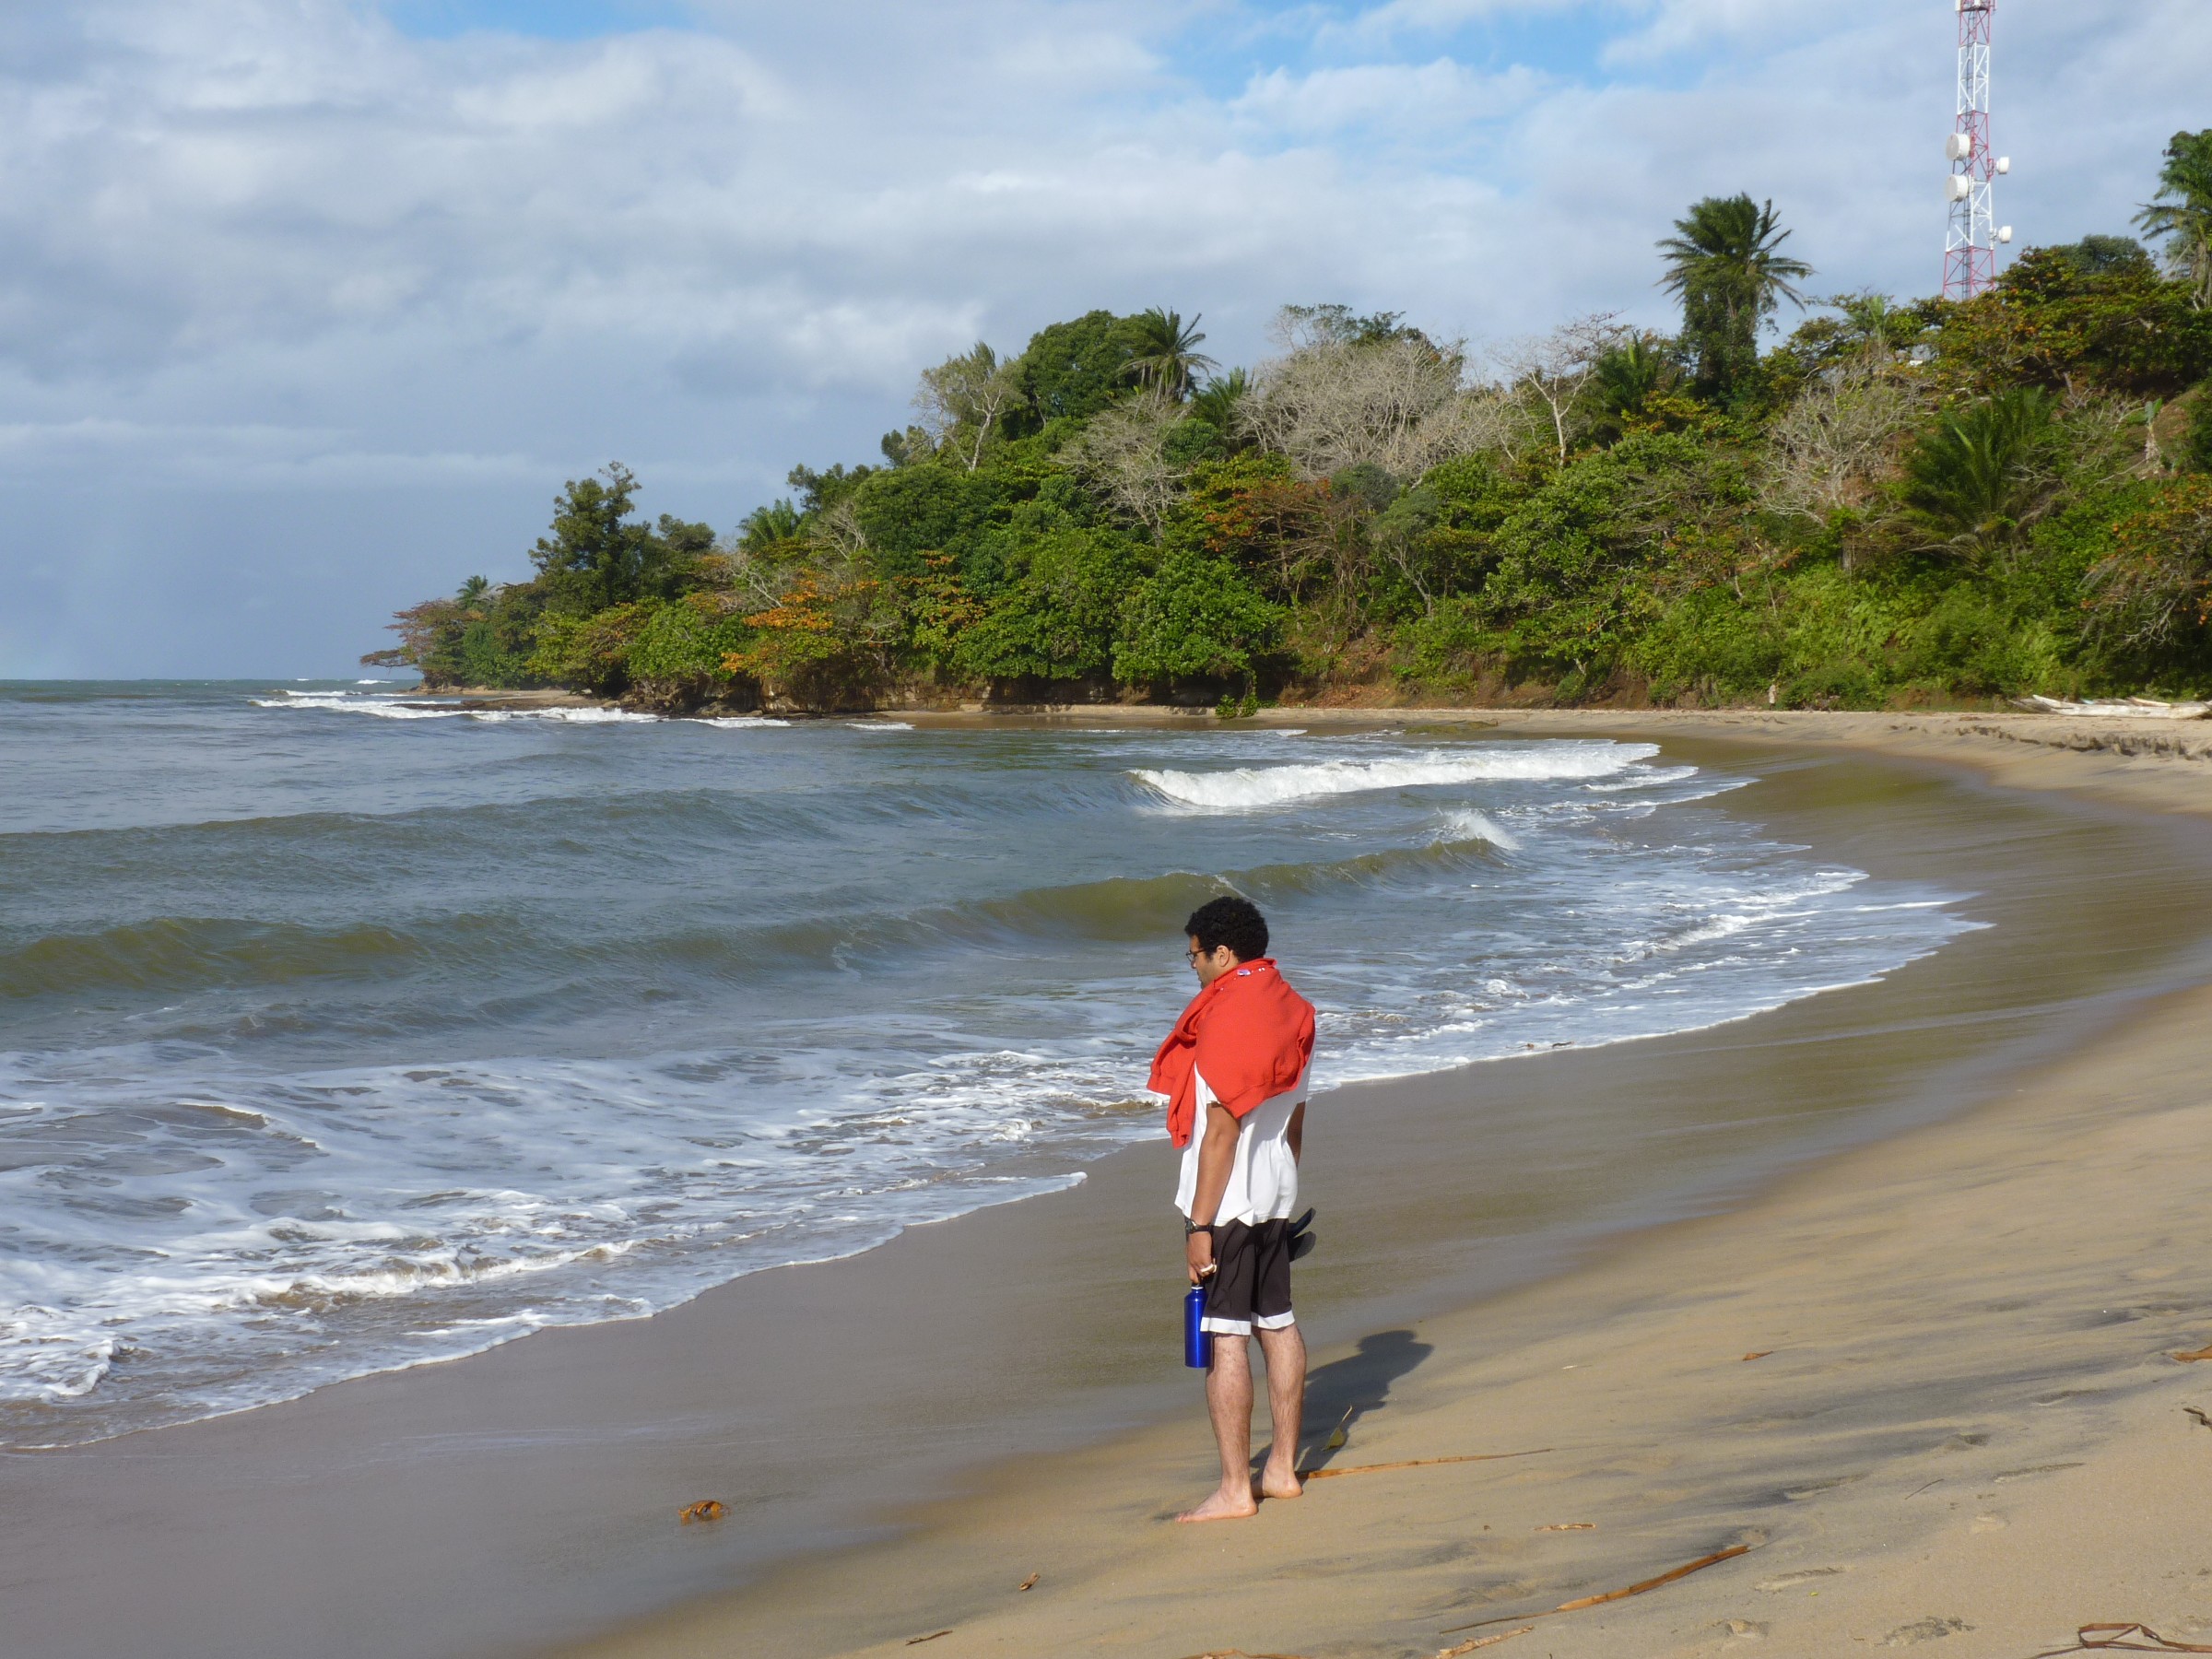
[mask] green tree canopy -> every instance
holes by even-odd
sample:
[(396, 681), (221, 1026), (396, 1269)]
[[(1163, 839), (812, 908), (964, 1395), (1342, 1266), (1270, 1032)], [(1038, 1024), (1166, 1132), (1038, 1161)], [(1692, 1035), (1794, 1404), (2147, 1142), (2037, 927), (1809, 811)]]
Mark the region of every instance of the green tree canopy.
[(700, 555), (712, 548), (712, 529), (664, 515), (656, 528), (630, 516), (638, 482), (627, 468), (615, 462), (596, 477), (570, 481), (556, 504), (549, 534), (538, 539), (530, 554), (552, 612), (581, 616), (648, 597), (668, 596), (680, 589)]
[(1014, 371), (1022, 398), (1038, 420), (1081, 419), (1100, 411), (1127, 387), (1127, 369), (1145, 347), (1145, 336), (1131, 320), (1100, 309), (1072, 321), (1049, 325), (1033, 335)]
[(2146, 259), (2085, 263), (2075, 249), (2031, 249), (2002, 274), (1992, 289), (1970, 301), (1940, 308), (1940, 329), (1934, 337), (1940, 370), (1988, 393), (2018, 382), (2077, 394), (2100, 391), (2136, 396), (2173, 395), (2212, 371), (2212, 311), (2194, 309), (2185, 285), (2163, 279)]
[(1117, 531), (1071, 527), (1047, 532), (1024, 549), (1019, 567), (995, 602), (959, 639), (954, 664), (967, 674), (992, 680), (1064, 680), (1107, 674), (1112, 667), (1114, 636), (1121, 607), (1142, 576), (1135, 546)]
[(1197, 680), (1252, 679), (1261, 660), (1279, 641), (1283, 610), (1267, 600), (1226, 559), (1194, 551), (1175, 551), (1164, 556), (1158, 570), (1129, 595), (1122, 616), (1122, 634), (1114, 651), (1114, 677), (1127, 683), (1156, 686)]

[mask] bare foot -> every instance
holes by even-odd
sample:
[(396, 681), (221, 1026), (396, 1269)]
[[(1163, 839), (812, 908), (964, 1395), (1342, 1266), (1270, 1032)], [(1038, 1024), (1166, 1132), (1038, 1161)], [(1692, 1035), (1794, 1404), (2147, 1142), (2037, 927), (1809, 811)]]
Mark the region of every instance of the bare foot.
[(1271, 1500), (1295, 1500), (1302, 1495), (1302, 1483), (1296, 1472), (1278, 1473), (1271, 1465), (1263, 1470), (1259, 1488), (1261, 1496)]
[(1257, 1503), (1248, 1488), (1241, 1493), (1219, 1488), (1195, 1509), (1177, 1514), (1177, 1523), (1197, 1523), (1221, 1520), (1251, 1518), (1257, 1513)]

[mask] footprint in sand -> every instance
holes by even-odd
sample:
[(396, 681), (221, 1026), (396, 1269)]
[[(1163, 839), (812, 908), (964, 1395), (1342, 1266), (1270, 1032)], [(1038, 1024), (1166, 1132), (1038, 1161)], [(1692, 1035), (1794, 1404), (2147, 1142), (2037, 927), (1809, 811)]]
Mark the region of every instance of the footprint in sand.
[(1885, 1647), (1904, 1647), (1967, 1631), (1973, 1628), (1961, 1618), (1930, 1617), (1901, 1627), (1884, 1637), (1879, 1644)]
[(1777, 1593), (1805, 1584), (1841, 1574), (1846, 1569), (1825, 1567), (1788, 1572), (1759, 1582), (1754, 1586), (1755, 1590), (1767, 1593)]

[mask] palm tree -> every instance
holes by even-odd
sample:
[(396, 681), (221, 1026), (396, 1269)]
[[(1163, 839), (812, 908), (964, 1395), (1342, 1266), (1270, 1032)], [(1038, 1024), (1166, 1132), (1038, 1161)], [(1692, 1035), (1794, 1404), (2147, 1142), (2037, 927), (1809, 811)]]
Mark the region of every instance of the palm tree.
[(1177, 312), (1155, 306), (1131, 319), (1138, 352), (1125, 366), (1124, 372), (1181, 402), (1190, 393), (1196, 371), (1217, 368), (1216, 360), (1195, 350), (1206, 336), (1195, 327), (1201, 317), (1195, 315), (1186, 326)]
[(1207, 421), (1226, 437), (1233, 433), (1237, 426), (1239, 406), (1251, 393), (1251, 381), (1245, 369), (1233, 368), (1225, 375), (1212, 378), (1191, 397), (1190, 404), (1192, 416)]
[(739, 524), (738, 545), (747, 553), (757, 554), (798, 535), (803, 525), (803, 517), (788, 499), (781, 499), (770, 504), (758, 507)]
[(2010, 541), (2051, 506), (2055, 492), (2048, 460), (2055, 412), (2049, 395), (2040, 388), (2013, 388), (1943, 418), (1906, 458), (1904, 502), (1922, 522), (1944, 538), (1934, 547), (1973, 556)]
[(1640, 335), (1599, 357), (1592, 371), (1598, 402), (1617, 429), (1622, 418), (1641, 414), (1651, 399), (1670, 388), (1679, 372), (1668, 343), (1651, 336)]
[(1833, 298), (1822, 303), (1841, 313), (1841, 338), (1845, 346), (1871, 351), (1889, 352), (1911, 346), (1924, 330), (1925, 324), (1917, 310), (1897, 304), (1892, 299), (1871, 289)]
[(2135, 222), (2148, 233), (2165, 240), (2170, 268), (2193, 286), (2193, 305), (2201, 310), (2212, 303), (2212, 129), (2197, 133), (2176, 133), (2167, 148), (2157, 197), (2138, 213)]
[(1777, 251), (1791, 233), (1781, 228), (1771, 200), (1762, 206), (1745, 194), (1727, 198), (1708, 197), (1697, 202), (1675, 226), (1678, 234), (1657, 244), (1668, 263), (1662, 288), (1681, 297), (1684, 309), (1683, 342), (1696, 360), (1700, 390), (1723, 397), (1735, 391), (1757, 365), (1759, 329), (1784, 298), (1802, 307), (1806, 299), (1793, 284), (1812, 275), (1811, 266)]

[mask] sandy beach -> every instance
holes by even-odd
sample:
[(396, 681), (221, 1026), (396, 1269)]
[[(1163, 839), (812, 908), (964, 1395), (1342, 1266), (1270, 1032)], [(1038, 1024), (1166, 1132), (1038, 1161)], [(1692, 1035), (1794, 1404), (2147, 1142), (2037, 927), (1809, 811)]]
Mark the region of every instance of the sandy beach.
[[(2026, 1659), (2097, 1620), (2138, 1620), (2183, 1642), (2212, 1630), (2212, 1562), (2196, 1541), (2197, 1459), (2212, 1459), (2212, 1369), (2170, 1358), (2212, 1345), (2212, 1088), (2206, 1065), (2212, 1000), (2212, 730), (2119, 728), (2030, 717), (1295, 711), (1278, 722), (1488, 723), (1501, 732), (1646, 737), (1702, 766), (1756, 768), (1730, 808), (1864, 869), (1969, 889), (1978, 930), (1895, 974), (1712, 1030), (1337, 1090), (1316, 1101), (1308, 1142), (1324, 1241), (1299, 1290), (1314, 1359), (1307, 1496), (1235, 1525), (1178, 1529), (1167, 1518), (1206, 1488), (1211, 1451), (1194, 1388), (1170, 1354), (1176, 1241), (1159, 1224), (1171, 1154), (1163, 1142), (1102, 1159), (1069, 1191), (920, 1229), (865, 1255), (750, 1276), (653, 1319), (546, 1332), (468, 1359), (354, 1380), (276, 1406), (57, 1452), (0, 1456), (0, 1651), (62, 1659), (129, 1646), (167, 1654), (611, 1654), (1056, 1653), (1436, 1654), (1485, 1640), (1504, 1654), (1828, 1653), (1885, 1644)], [(1584, 1192), (1579, 1230), (1532, 1229), (1550, 1195), (1514, 1185), (1514, 1127), (1598, 1092), (1636, 1098), (1639, 1171), (1678, 1196), (1656, 1218), (1636, 1190)], [(1744, 1552), (1639, 1595), (1547, 1615), (1739, 1547)], [(727, 1520), (682, 1527), (677, 1510), (702, 1498), (727, 1503)]]
[[(2171, 1355), (2205, 1346), (2212, 1308), (2201, 1152), (2212, 1120), (2200, 1054), (2212, 994), (2171, 996), (1969, 1119), (1841, 1159), (1728, 1218), (1675, 1229), (1564, 1280), (1368, 1340), (1400, 1350), (1406, 1368), (1348, 1410), (1347, 1444), (1309, 1458), (1329, 1479), (1246, 1525), (1197, 1531), (1166, 1525), (1160, 1498), (1204, 1483), (1203, 1430), (1169, 1427), (999, 1480), (895, 1546), (785, 1575), (769, 1593), (593, 1651), (614, 1653), (830, 1652), (869, 1625), (912, 1629), (852, 1651), (890, 1653), (939, 1629), (944, 1653), (1434, 1653), (1477, 1637), (1549, 1655), (1826, 1653), (1944, 1641), (1943, 1653), (2020, 1656), (2066, 1645), (2083, 1623), (2140, 1620), (2182, 1641), (2212, 1631), (2212, 1590), (2200, 1519), (2211, 1440), (2188, 1407), (2212, 1404), (2212, 1381)], [(1740, 1546), (1747, 1553), (1645, 1595), (1545, 1618), (1546, 1611)]]

